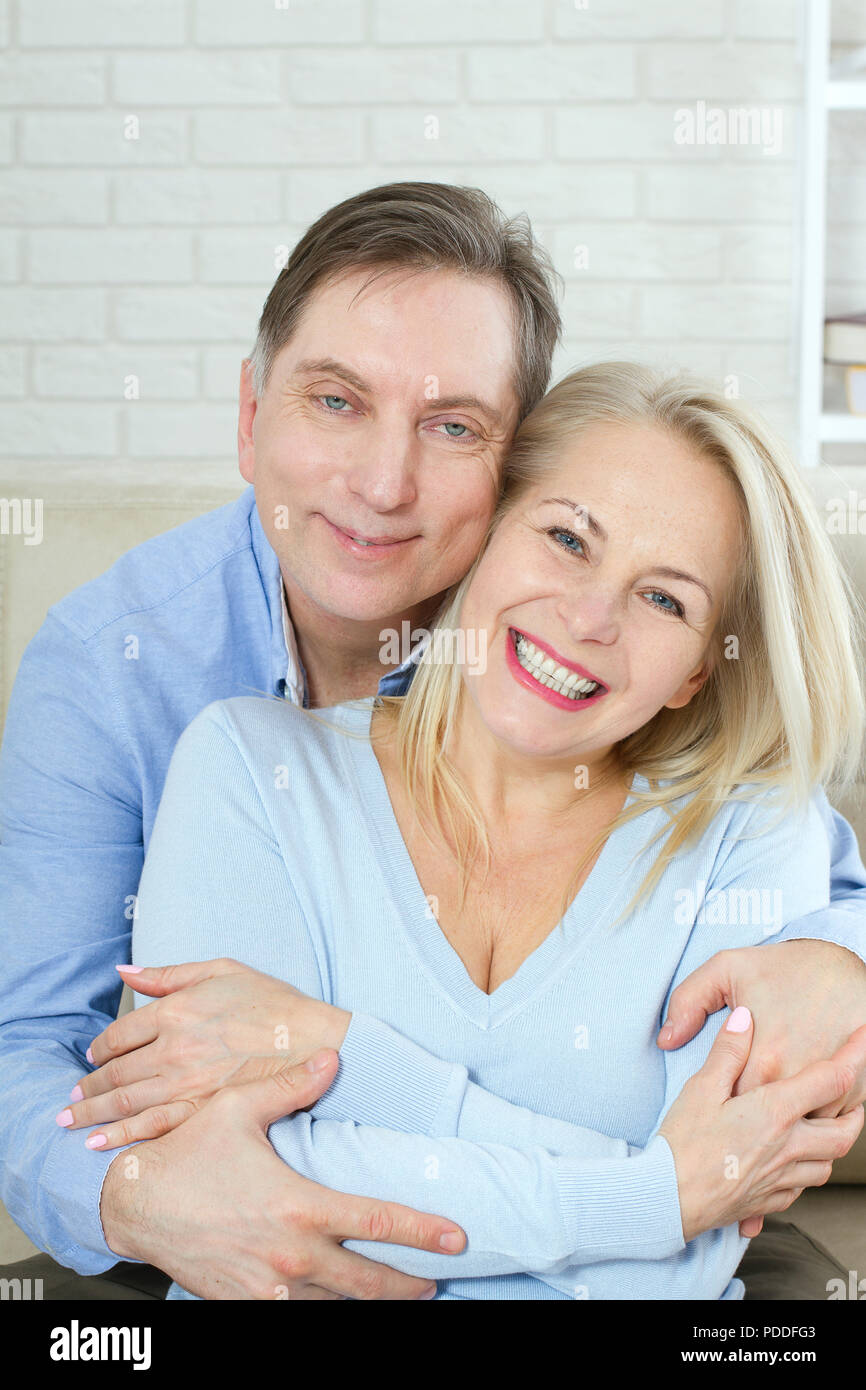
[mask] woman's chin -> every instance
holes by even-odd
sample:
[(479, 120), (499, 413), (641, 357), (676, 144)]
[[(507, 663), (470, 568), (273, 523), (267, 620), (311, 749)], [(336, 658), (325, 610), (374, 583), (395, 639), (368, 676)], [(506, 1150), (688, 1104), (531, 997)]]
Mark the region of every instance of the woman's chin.
[(544, 758), (569, 756), (576, 741), (576, 729), (569, 738), (556, 718), (557, 711), (547, 709), (543, 704), (537, 715), (527, 709), (524, 701), (498, 704), (492, 709), (486, 704), (476, 704), (484, 729), (501, 748), (520, 756)]

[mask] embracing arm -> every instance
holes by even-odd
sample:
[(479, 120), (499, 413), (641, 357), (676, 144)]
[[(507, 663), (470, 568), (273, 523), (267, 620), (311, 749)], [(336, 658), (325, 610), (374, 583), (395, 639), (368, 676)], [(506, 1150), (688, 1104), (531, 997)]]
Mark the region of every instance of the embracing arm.
[(126, 907), (136, 890), (142, 862), (140, 798), (130, 775), (132, 761), (123, 744), (90, 652), (82, 641), (50, 613), (22, 657), (9, 705), (0, 760), (0, 1090), (0, 1196), (13, 1219), (38, 1247), (84, 1276), (104, 1272), (118, 1261), (105, 1242), (98, 1214), (101, 1185), (114, 1154), (96, 1155), (84, 1149), (85, 1134), (61, 1129), (54, 1120), (84, 1068), (87, 1045), (115, 1017), (122, 987), (112, 963), (126, 954), (131, 926)]
[(829, 902), (814, 911), (798, 913), (773, 939), (779, 942), (807, 939), (843, 946), (866, 964), (866, 871), (862, 862), (855, 833), (850, 825), (838, 811), (829, 804), (823, 788), (817, 787), (812, 800), (821, 813), (830, 850), (829, 883)]

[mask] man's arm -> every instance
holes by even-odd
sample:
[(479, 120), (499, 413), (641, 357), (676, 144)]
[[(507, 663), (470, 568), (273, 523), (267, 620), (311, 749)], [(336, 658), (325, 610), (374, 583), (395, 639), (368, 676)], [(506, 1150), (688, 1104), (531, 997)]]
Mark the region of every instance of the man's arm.
[[(138, 764), (85, 644), (51, 613), (24, 654), (11, 698), (0, 759), (0, 1195), (13, 1218), (38, 1247), (82, 1275), (99, 1274), (123, 1259), (149, 1261), (172, 1272), (179, 1257), (217, 1298), (226, 1251), (212, 1235), (231, 1223), (246, 1193), (242, 1174), (268, 1181), (261, 1154), (270, 1155), (281, 1221), (266, 1209), (255, 1238), (271, 1235), (276, 1259), (307, 1273), (282, 1275), (294, 1298), (347, 1296), (411, 1300), (420, 1297), (426, 1284), (348, 1253), (317, 1215), (329, 1197), (274, 1161), (270, 1146), (250, 1128), (229, 1133), (232, 1117), (203, 1111), (196, 1129), (137, 1147), (134, 1154), (86, 1150), (87, 1131), (60, 1128), (55, 1119), (84, 1069), (87, 1046), (115, 1018), (122, 985), (114, 965), (129, 958), (131, 922), (143, 857)], [(439, 1232), (452, 1223), (331, 1194), (345, 1232), (402, 1230), (404, 1240), (438, 1248)], [(255, 1284), (252, 1225), (234, 1241), (237, 1296), (249, 1297)], [(112, 1230), (124, 1232), (124, 1217), (135, 1214), (140, 1248), (108, 1246), (101, 1218), (102, 1195), (112, 1196)], [(236, 1170), (220, 1173), (217, 1164), (201, 1167), (202, 1146), (212, 1140), (236, 1152)], [(157, 1176), (155, 1183), (122, 1180), (138, 1167)], [(184, 1217), (184, 1249), (177, 1250), (180, 1212)]]
[(10, 700), (0, 758), (0, 1091), (0, 1195), (14, 1220), (39, 1247), (83, 1275), (104, 1272), (118, 1259), (107, 1246), (98, 1217), (99, 1191), (111, 1159), (85, 1150), (83, 1133), (68, 1135), (54, 1120), (84, 1067), (87, 1045), (116, 1015), (122, 986), (112, 965), (127, 956), (131, 924), (126, 914), (137, 886), (143, 856), (139, 791), (129, 774), (132, 762), (85, 644), (51, 613), (24, 653)]
[[(830, 903), (819, 910), (800, 916), (789, 924), (774, 940), (789, 941), (804, 939), (822, 941), (844, 947), (866, 965), (866, 874), (854, 830), (841, 814), (829, 804), (823, 788), (817, 788), (812, 800), (823, 816), (830, 852)], [(841, 958), (841, 965), (851, 967), (854, 963)]]
[[(866, 1019), (866, 874), (852, 827), (828, 802), (822, 787), (815, 790), (811, 805), (821, 813), (829, 847), (829, 903), (792, 919), (762, 945), (723, 950), (693, 972), (671, 995), (668, 1013), (657, 1042), (664, 1050), (680, 1047), (698, 1033), (709, 1015), (722, 1008), (746, 1004), (758, 1020), (752, 1054), (737, 1087), (738, 1094), (770, 1081), (794, 1075), (810, 1062), (830, 1056)], [(866, 1099), (866, 1074), (861, 1074), (848, 1096), (838, 1105), (821, 1109), (824, 1117), (850, 1111)]]

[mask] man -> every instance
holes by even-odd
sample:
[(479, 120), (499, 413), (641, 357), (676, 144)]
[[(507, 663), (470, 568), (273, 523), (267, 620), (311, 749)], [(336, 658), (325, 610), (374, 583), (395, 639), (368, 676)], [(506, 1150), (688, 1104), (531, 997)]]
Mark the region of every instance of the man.
[[(257, 691), (320, 707), (375, 692), (400, 693), (412, 678), (412, 656), (382, 672), (382, 633), (429, 623), (445, 590), (469, 568), (492, 514), (503, 461), (516, 426), (545, 392), (560, 328), (548, 260), (521, 219), (508, 224), (481, 191), (412, 182), (370, 190), (327, 211), (302, 238), (266, 300), (252, 357), (241, 370), (238, 446), (241, 475), (252, 485), (236, 502), (135, 548), (107, 573), (56, 604), (24, 655), (11, 698), (0, 764), (2, 962), (0, 1194), (16, 1221), (53, 1260), (49, 1297), (161, 1297), (169, 1279), (206, 1298), (264, 1297), (266, 1289), (287, 1286), (293, 1298), (412, 1298), (430, 1296), (425, 1284), (345, 1250), (340, 1241), (364, 1235), (430, 1249), (461, 1249), (462, 1236), (447, 1219), (323, 1190), (282, 1165), (265, 1140), (268, 1123), (293, 1108), (326, 1106), (337, 1060), (316, 1077), (299, 1069), (291, 1084), (221, 1092), (170, 1135), (106, 1155), (84, 1149), (85, 1131), (59, 1129), (54, 1118), (83, 1070), (88, 1046), (116, 1014), (140, 870), (173, 745), (190, 720), (210, 701)], [(680, 1046), (724, 1003), (747, 1002), (759, 1023), (743, 1088), (798, 1071), (810, 1060), (831, 1055), (866, 1018), (866, 880), (850, 827), (826, 807), (834, 842), (833, 907), (789, 928), (778, 945), (721, 953), (673, 996), (669, 1046)], [(364, 1088), (364, 1051), (376, 1042), (357, 1033), (340, 1049), (338, 1085), (344, 1097)], [(866, 1095), (863, 1076), (844, 1101), (850, 1109)]]

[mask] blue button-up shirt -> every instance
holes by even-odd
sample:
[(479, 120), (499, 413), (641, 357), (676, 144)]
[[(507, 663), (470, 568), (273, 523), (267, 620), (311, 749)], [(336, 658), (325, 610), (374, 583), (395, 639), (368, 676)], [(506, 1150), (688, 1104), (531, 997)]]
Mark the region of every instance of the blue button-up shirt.
[[(26, 650), (12, 691), (0, 760), (0, 1196), (13, 1218), (37, 1246), (82, 1274), (102, 1273), (118, 1260), (105, 1241), (98, 1213), (102, 1179), (118, 1153), (85, 1150), (87, 1129), (61, 1130), (55, 1120), (77, 1078), (86, 1070), (85, 1049), (116, 1015), (122, 986), (114, 966), (128, 960), (139, 878), (172, 752), (183, 729), (210, 702), (241, 695), (287, 696), (300, 704), (306, 683), (284, 605), (279, 562), (262, 529), (250, 486), (238, 500), (135, 547), (102, 575), (55, 604)], [(787, 927), (782, 939), (806, 936), (838, 942), (866, 960), (866, 879), (853, 831), (822, 799), (832, 850), (831, 906)], [(380, 693), (404, 692), (425, 639), (402, 665), (382, 676)]]
[[(257, 693), (305, 702), (306, 680), (286, 608), (279, 560), (263, 532), (251, 486), (235, 501), (139, 545), (102, 575), (54, 604), (23, 656), (10, 699), (0, 759), (0, 1194), (12, 1217), (37, 1246), (83, 1274), (103, 1272), (118, 1260), (103, 1239), (98, 1200), (105, 1173), (117, 1150), (104, 1154), (83, 1149), (88, 1129), (66, 1131), (54, 1122), (77, 1078), (89, 1068), (85, 1049), (116, 1015), (122, 986), (113, 965), (128, 961), (136, 890), (170, 758), (181, 731), (212, 700)], [(379, 693), (400, 695), (409, 685), (424, 638), (402, 665), (383, 674)]]

